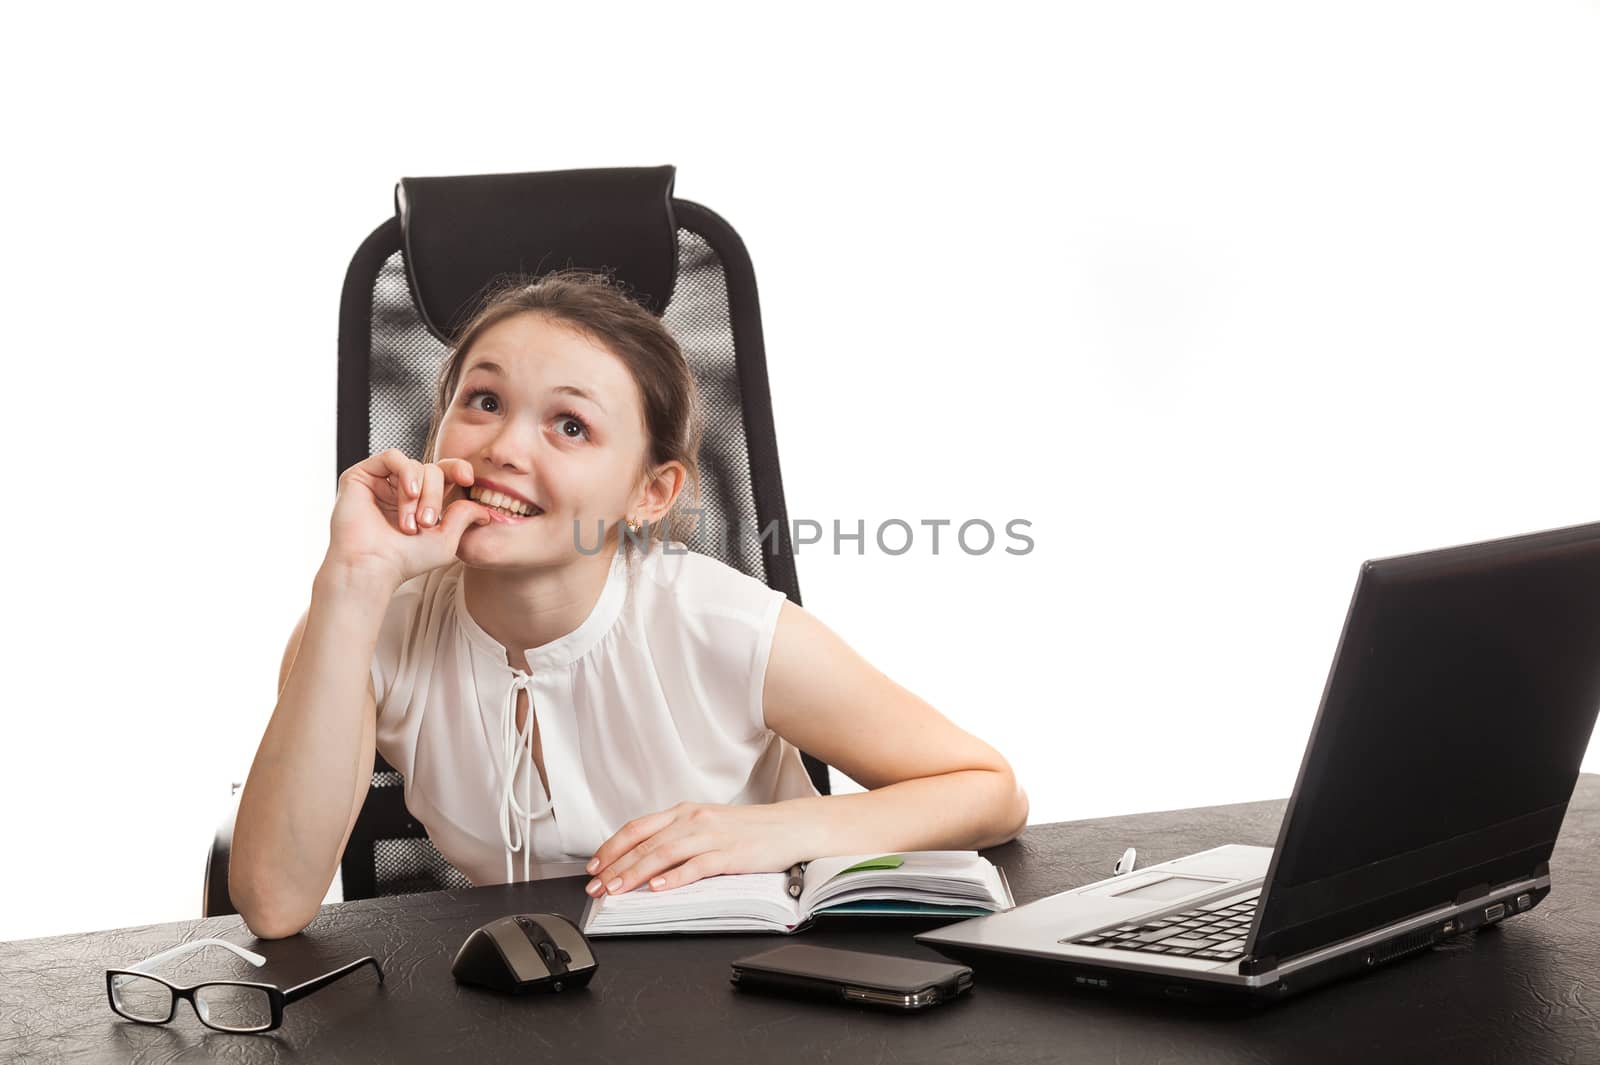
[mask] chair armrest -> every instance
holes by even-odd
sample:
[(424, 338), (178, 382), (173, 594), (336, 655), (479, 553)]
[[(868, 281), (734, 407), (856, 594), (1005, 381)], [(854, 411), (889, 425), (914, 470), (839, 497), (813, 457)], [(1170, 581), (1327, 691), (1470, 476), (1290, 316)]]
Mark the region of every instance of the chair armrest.
[(235, 782), (226, 816), (216, 830), (205, 873), (202, 904), (202, 917), (209, 917), (238, 914), (232, 902), (228, 884), (230, 854), (241, 786)]

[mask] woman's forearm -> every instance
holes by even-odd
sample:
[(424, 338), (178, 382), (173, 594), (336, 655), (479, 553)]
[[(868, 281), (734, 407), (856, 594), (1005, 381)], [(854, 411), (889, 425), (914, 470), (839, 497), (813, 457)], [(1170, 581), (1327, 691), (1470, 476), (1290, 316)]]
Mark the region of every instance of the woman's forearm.
[(807, 848), (815, 857), (881, 852), (953, 849), (982, 849), (1012, 840), (1025, 827), (1029, 808), (1026, 795), (1012, 773), (974, 769), (903, 781), (861, 793), (784, 800), (777, 804), (804, 813), (817, 832)]
[(363, 720), (372, 659), (383, 615), (394, 589), (390, 583), (326, 567), (317, 574), (302, 639), (249, 773), (238, 809), (228, 878), (234, 902), (252, 930), (267, 938), (291, 934), (314, 916), (337, 867), (354, 803), (364, 795), (372, 761), (368, 724)]

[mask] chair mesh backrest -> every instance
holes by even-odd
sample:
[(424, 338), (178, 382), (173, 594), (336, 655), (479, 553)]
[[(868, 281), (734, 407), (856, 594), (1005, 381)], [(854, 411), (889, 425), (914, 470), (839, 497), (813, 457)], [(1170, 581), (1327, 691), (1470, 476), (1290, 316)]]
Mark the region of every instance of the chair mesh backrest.
[[(684, 543), (691, 549), (716, 558), (766, 583), (768, 579), (758, 528), (725, 270), (711, 245), (697, 233), (679, 227), (677, 284), (661, 319), (677, 341), (692, 370), (701, 399), (704, 433), (700, 455), (701, 513)], [(424, 325), (411, 298), (401, 251), (389, 255), (374, 280), (371, 326), (368, 455), (393, 446), (418, 459), (425, 445), (437, 375), (449, 350)], [(426, 837), (374, 840), (377, 895), (471, 886), (465, 877), (449, 864)], [(374, 775), (373, 788), (401, 788), (400, 774), (381, 771)]]

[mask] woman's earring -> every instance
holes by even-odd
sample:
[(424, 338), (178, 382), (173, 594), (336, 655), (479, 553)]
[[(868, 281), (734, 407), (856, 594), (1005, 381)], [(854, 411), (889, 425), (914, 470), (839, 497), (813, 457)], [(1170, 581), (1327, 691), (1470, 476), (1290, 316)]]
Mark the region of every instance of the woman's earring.
[(629, 518), (626, 523), (629, 530), (633, 533), (639, 532), (640, 526), (638, 522), (631, 518)]

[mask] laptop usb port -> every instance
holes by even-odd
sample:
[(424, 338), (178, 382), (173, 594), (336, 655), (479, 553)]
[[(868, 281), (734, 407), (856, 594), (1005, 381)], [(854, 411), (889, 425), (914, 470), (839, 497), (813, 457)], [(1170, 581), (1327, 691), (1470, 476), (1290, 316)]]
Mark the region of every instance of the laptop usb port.
[(1484, 912), (1485, 921), (1495, 921), (1500, 919), (1506, 914), (1506, 906), (1502, 903), (1496, 903), (1486, 908)]

